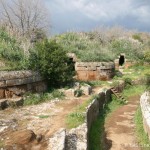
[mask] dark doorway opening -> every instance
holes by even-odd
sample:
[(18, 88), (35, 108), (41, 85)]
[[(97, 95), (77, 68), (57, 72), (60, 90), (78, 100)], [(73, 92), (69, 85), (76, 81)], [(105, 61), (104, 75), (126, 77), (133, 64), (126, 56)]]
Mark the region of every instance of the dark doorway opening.
[(120, 55), (119, 62), (119, 66), (121, 66), (125, 63), (125, 59), (124, 55)]
[(71, 71), (75, 71), (75, 61), (74, 63), (73, 58), (69, 58), (68, 62), (67, 63), (69, 66)]

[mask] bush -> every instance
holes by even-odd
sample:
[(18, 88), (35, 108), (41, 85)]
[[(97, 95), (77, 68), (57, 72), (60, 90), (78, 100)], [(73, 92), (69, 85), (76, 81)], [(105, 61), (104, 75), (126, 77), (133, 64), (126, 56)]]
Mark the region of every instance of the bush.
[(131, 37), (136, 40), (137, 40), (142, 43), (143, 43), (143, 40), (142, 40), (140, 35), (139, 34), (135, 34)]
[(146, 90), (150, 91), (150, 74), (146, 74), (145, 77), (146, 75)]
[(125, 78), (124, 80), (125, 84), (125, 88), (130, 88), (132, 85), (132, 79), (130, 78)]
[(47, 79), (51, 87), (58, 87), (62, 86), (71, 81), (74, 74), (71, 69), (71, 65), (67, 65), (69, 64), (67, 63), (69, 60), (65, 52), (61, 46), (54, 41), (52, 41), (44, 40), (44, 41), (39, 43), (35, 46), (35, 50), (33, 50), (31, 51), (30, 60), (30, 68), (35, 70), (39, 71), (44, 78)]
[(18, 61), (22, 60), (24, 56), (23, 51), (19, 46), (19, 43), (17, 43), (16, 39), (11, 37), (7, 34), (5, 30), (0, 29), (0, 56), (11, 61)]

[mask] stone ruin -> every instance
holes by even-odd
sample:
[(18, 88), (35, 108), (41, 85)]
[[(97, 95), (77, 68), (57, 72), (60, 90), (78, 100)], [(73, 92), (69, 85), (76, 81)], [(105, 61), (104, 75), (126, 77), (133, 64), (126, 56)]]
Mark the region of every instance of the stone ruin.
[(93, 80), (103, 80), (103, 81), (112, 79), (114, 77), (115, 73), (115, 66), (114, 62), (76, 62), (75, 65), (75, 70), (77, 74), (77, 79), (86, 81)]
[(42, 78), (38, 72), (28, 71), (0, 71), (0, 109), (5, 109), (7, 106), (9, 102), (7, 101), (15, 101), (20, 104), (20, 102), (22, 99), (22, 95), (26, 92), (42, 92), (46, 91), (47, 87), (46, 83), (43, 78)]

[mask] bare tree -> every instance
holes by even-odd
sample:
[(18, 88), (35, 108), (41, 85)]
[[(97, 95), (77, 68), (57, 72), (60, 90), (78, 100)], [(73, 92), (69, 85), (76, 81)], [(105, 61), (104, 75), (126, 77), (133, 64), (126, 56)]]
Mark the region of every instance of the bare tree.
[(44, 5), (44, 2), (41, 0), (0, 0), (1, 10), (1, 20), (13, 31), (17, 29), (18, 32), (23, 36), (32, 36), (33, 32), (37, 31), (43, 31), (48, 29), (48, 27), (50, 27), (48, 16), (49, 17), (48, 11)]

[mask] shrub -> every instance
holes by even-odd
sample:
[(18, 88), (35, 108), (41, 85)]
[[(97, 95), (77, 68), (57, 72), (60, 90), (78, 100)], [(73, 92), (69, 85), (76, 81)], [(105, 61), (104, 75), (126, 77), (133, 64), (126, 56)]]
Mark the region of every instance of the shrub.
[(130, 88), (132, 85), (132, 79), (130, 78), (125, 78), (124, 80), (125, 84), (125, 88)]
[(82, 89), (79, 89), (75, 90), (75, 96), (78, 97), (82, 96), (83, 92), (83, 90)]
[(142, 43), (143, 43), (143, 40), (142, 40), (140, 35), (139, 34), (135, 34), (131, 37), (136, 40), (137, 40)]
[(19, 43), (17, 43), (16, 39), (9, 36), (5, 30), (0, 29), (0, 56), (11, 61), (18, 61), (22, 60), (24, 56), (23, 51), (19, 46)]
[(47, 79), (51, 87), (59, 87), (71, 81), (74, 74), (71, 69), (71, 65), (67, 65), (69, 64), (67, 63), (69, 60), (65, 52), (61, 46), (54, 41), (43, 40), (45, 41), (36, 44), (35, 48), (36, 49), (31, 51), (30, 60), (30, 68), (37, 70), (42, 74), (45, 79)]

